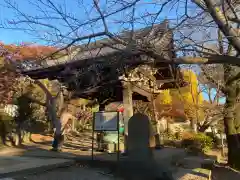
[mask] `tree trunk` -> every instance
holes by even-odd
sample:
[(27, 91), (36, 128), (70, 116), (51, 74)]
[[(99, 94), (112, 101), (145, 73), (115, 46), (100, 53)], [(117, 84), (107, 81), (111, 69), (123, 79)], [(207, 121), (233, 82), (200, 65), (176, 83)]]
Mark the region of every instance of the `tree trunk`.
[(222, 120), (222, 118), (216, 118), (210, 121), (211, 122), (206, 122), (206, 121), (202, 124), (204, 125), (199, 125), (198, 130), (200, 132), (204, 132), (210, 127), (215, 125), (218, 121)]
[[(48, 113), (48, 118), (49, 118), (51, 123), (53, 124), (51, 125), (57, 125), (55, 124), (59, 123), (57, 117), (57, 107), (56, 103), (57, 97), (53, 97), (49, 90), (47, 89), (43, 83), (37, 80), (35, 80), (35, 84), (37, 84), (43, 91), (46, 95), (46, 106)], [(60, 102), (59, 109), (62, 109), (64, 103), (63, 96), (62, 92), (60, 92)], [(59, 127), (58, 125), (57, 127)], [(61, 129), (61, 126), (60, 127)]]
[(22, 123), (21, 122), (17, 122), (16, 132), (15, 137), (15, 146), (21, 146), (23, 141), (23, 137), (21, 136), (23, 136), (22, 129)]
[(195, 119), (191, 119), (190, 123), (191, 121), (191, 127), (193, 132), (196, 133), (197, 133), (197, 123)]
[(123, 90), (123, 103), (124, 109), (123, 113), (124, 119), (124, 149), (125, 153), (128, 153), (128, 123), (129, 119), (133, 116), (133, 110), (132, 93), (133, 95), (132, 88), (130, 82), (122, 82)]
[(237, 87), (233, 87), (229, 86), (228, 92), (226, 97), (225, 112), (224, 121), (225, 131), (227, 139), (228, 155), (228, 163), (231, 167), (235, 168), (240, 169), (240, 127), (239, 129), (240, 120), (238, 117), (238, 112), (240, 109), (240, 105), (236, 105), (238, 104), (240, 104), (236, 102), (237, 97), (236, 88)]
[(72, 125), (71, 129), (72, 131), (76, 131), (76, 120), (74, 119), (72, 119)]
[(6, 142), (7, 132), (5, 124), (3, 120), (0, 120), (0, 134), (1, 140), (3, 145), (6, 145)]

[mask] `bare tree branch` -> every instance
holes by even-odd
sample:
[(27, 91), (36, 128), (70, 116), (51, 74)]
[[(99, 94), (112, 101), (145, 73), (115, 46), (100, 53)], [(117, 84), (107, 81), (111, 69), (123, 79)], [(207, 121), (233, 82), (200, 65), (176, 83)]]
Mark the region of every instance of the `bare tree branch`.
[(223, 33), (229, 41), (238, 52), (240, 52), (240, 39), (237, 33), (230, 24), (228, 24), (221, 11), (219, 7), (216, 7), (216, 6), (213, 0), (202, 0), (205, 2), (207, 9), (211, 15), (214, 20), (217, 24), (219, 28), (220, 29), (221, 29)]

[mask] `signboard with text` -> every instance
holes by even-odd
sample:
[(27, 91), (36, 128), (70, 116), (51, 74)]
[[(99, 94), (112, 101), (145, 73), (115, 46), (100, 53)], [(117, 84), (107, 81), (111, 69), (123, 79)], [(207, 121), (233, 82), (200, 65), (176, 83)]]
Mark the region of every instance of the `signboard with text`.
[(94, 117), (94, 131), (118, 131), (120, 114), (119, 112), (107, 112), (102, 111), (98, 112), (95, 112)]

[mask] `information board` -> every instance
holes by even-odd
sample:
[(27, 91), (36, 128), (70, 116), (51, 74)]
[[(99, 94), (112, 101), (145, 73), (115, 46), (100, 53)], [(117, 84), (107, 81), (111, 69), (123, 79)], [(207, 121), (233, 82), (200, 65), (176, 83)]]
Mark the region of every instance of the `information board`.
[(107, 112), (101, 111), (99, 112), (95, 112), (94, 117), (94, 130), (97, 131), (118, 131), (119, 116), (119, 112)]

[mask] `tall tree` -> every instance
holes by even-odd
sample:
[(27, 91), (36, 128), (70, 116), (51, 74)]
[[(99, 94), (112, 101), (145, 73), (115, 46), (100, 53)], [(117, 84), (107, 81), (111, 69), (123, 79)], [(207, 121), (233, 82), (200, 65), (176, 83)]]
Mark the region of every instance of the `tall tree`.
[[(63, 105), (63, 96), (62, 91), (60, 87), (60, 84), (55, 82), (51, 82), (47, 80), (32, 80), (28, 78), (23, 78), (17, 70), (19, 68), (34, 68), (42, 65), (37, 60), (42, 57), (48, 55), (57, 49), (55, 48), (44, 46), (31, 45), (26, 44), (18, 45), (6, 45), (2, 43), (0, 44), (1, 52), (1, 60), (3, 65), (1, 73), (4, 75), (0, 79), (2, 78), (4, 82), (1, 87), (1, 92), (3, 92), (3, 97), (2, 95), (3, 101), (7, 96), (8, 103), (12, 103), (12, 99), (9, 100), (13, 95), (20, 96), (26, 91), (26, 89), (30, 88), (32, 92), (32, 96), (30, 92), (28, 96), (31, 100), (33, 102), (46, 107), (48, 119), (55, 124), (58, 119), (57, 117), (59, 112)], [(4, 106), (6, 102), (2, 101)], [(7, 93), (8, 96), (4, 95)]]
[(0, 104), (5, 104), (11, 102), (13, 94), (14, 88), (17, 82), (16, 83), (17, 74), (9, 69), (8, 63), (7, 65), (0, 56), (0, 96), (1, 102)]

